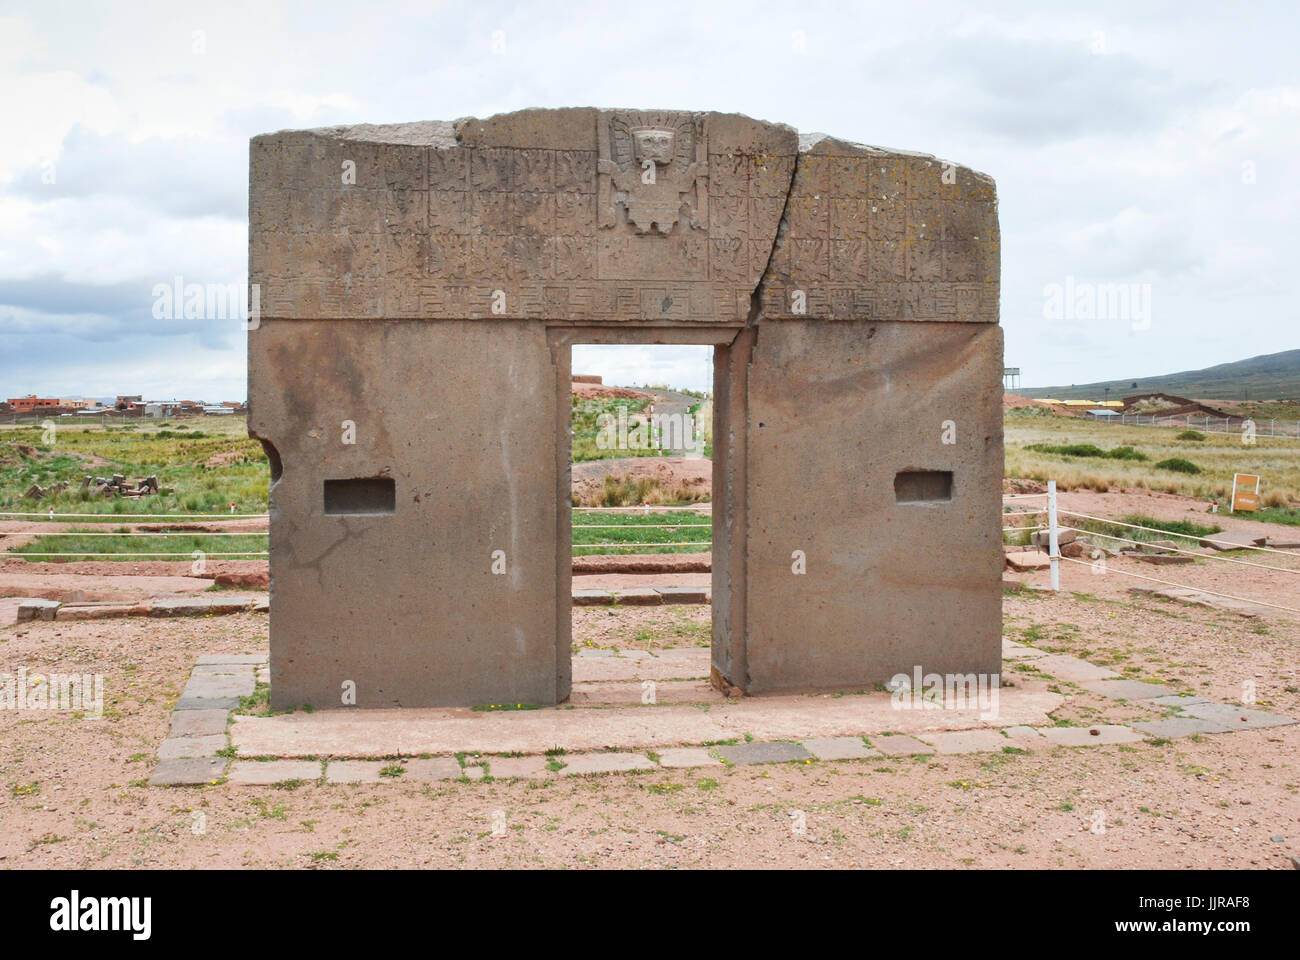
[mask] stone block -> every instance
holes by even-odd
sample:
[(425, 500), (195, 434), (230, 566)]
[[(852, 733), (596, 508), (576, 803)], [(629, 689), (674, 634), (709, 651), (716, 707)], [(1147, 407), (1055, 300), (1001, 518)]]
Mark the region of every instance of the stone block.
[(496, 779), (519, 778), (543, 778), (553, 776), (553, 772), (548, 767), (549, 758), (544, 756), (526, 756), (522, 757), (488, 757), (489, 774)]
[(933, 745), (934, 751), (940, 754), (957, 754), (1000, 751), (1003, 746), (1009, 745), (1006, 739), (999, 730), (978, 729), (971, 730), (920, 734), (919, 738)]
[(1093, 746), (1138, 742), (1143, 738), (1130, 727), (1117, 725), (1093, 725), (1088, 727), (1049, 727), (1039, 728), (1040, 732), (1055, 745), (1072, 747)]
[(228, 781), (233, 784), (246, 785), (269, 785), (296, 780), (314, 782), (321, 778), (321, 764), (317, 761), (283, 760), (262, 761), (240, 760), (232, 764), (228, 773)]
[(391, 763), (388, 761), (352, 760), (332, 760), (325, 765), (325, 782), (335, 784), (362, 783), (377, 783), (387, 780), (399, 780), (405, 777), (382, 777), (380, 771)]
[(1133, 723), (1134, 729), (1153, 737), (1176, 738), (1199, 734), (1219, 734), (1231, 732), (1232, 728), (1217, 722), (1191, 717), (1174, 717)]
[(1083, 688), (1110, 698), (1128, 700), (1153, 700), (1170, 695), (1170, 689), (1165, 686), (1122, 678), (1118, 678), (1090, 681), (1082, 683)]
[(811, 760), (813, 755), (800, 744), (782, 741), (769, 742), (755, 742), (721, 746), (716, 748), (719, 756), (724, 760), (735, 765), (746, 765)]
[(227, 747), (227, 738), (224, 733), (201, 736), (174, 737), (163, 741), (158, 752), (159, 761), (186, 758), (211, 757)]
[(913, 737), (904, 735), (882, 735), (869, 737), (872, 746), (888, 757), (928, 754), (936, 753), (934, 746), (923, 742)]
[(18, 607), (16, 622), (37, 621), (55, 621), (57, 612), (62, 604), (58, 601), (36, 598), (22, 600)]
[(171, 759), (160, 762), (148, 781), (150, 786), (170, 786), (207, 784), (220, 779), (224, 774), (226, 759), (217, 757), (208, 758)]
[(458, 779), (462, 774), (461, 767), (454, 757), (436, 757), (432, 758), (413, 758), (405, 761), (406, 772), (403, 779), (413, 782), (425, 783), (452, 780)]
[(559, 758), (566, 765), (560, 772), (565, 776), (623, 772), (643, 771), (652, 769), (657, 765), (643, 754), (614, 752), (565, 755)]
[(883, 755), (879, 751), (868, 747), (860, 737), (836, 737), (832, 738), (818, 738), (801, 741), (801, 745), (815, 757), (820, 760), (853, 760), (877, 758)]
[(229, 711), (224, 709), (194, 709), (196, 710), (173, 711), (170, 723), (170, 733), (172, 737), (199, 737), (219, 734), (225, 736)]
[(711, 755), (708, 749), (700, 747), (680, 747), (678, 748), (666, 748), (656, 751), (659, 765), (664, 768), (679, 769), (723, 766), (722, 762)]
[(1181, 713), (1187, 716), (1194, 717), (1218, 723), (1233, 730), (1247, 730), (1295, 724), (1297, 721), (1285, 716), (1261, 710), (1225, 704), (1207, 702), (1182, 706)]

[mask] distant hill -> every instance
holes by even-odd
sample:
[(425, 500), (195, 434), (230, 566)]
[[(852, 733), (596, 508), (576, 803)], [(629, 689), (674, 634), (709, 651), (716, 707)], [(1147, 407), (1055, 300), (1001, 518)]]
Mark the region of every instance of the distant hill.
[(1068, 399), (1105, 399), (1107, 386), (1112, 400), (1139, 393), (1165, 392), (1196, 399), (1245, 400), (1300, 400), (1300, 348), (1213, 366), (1203, 369), (1156, 376), (1136, 377), (1078, 385), (1017, 388), (1016, 393), (1025, 397)]

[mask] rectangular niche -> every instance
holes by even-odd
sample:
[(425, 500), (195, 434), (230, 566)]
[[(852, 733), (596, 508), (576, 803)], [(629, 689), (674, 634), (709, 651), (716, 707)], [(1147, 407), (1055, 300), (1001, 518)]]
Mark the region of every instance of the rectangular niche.
[(395, 484), (393, 479), (388, 477), (372, 477), (368, 478), (324, 479), (324, 514), (329, 515), (382, 515), (395, 513)]
[(908, 470), (897, 473), (894, 482), (896, 502), (903, 503), (952, 502), (953, 472), (946, 471)]

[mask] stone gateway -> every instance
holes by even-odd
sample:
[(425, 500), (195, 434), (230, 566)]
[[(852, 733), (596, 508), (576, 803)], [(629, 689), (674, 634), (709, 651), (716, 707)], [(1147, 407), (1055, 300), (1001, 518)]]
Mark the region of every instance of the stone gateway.
[(290, 131), (256, 137), (250, 146), (250, 283), (257, 285), (261, 315), (249, 323), (249, 429), (271, 456), (271, 706), (437, 707), (508, 703), (557, 704), (570, 694), (570, 346), (575, 343), (705, 344), (714, 347), (713, 662), (715, 683), (754, 692), (870, 689), (897, 674), (994, 674), (1000, 670), (1002, 386), (997, 199), (991, 178), (926, 155), (878, 149), (730, 114), (577, 108), (524, 111), (483, 119)]

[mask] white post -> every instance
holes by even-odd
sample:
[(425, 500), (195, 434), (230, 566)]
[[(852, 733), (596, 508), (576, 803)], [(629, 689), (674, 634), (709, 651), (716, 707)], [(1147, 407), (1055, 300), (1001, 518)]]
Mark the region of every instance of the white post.
[(1050, 559), (1050, 577), (1052, 590), (1059, 591), (1060, 587), (1059, 574), (1059, 555), (1057, 516), (1057, 493), (1055, 480), (1048, 480), (1048, 487), (1049, 555)]

